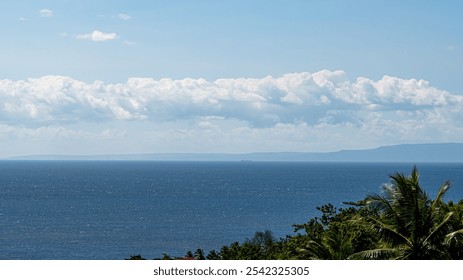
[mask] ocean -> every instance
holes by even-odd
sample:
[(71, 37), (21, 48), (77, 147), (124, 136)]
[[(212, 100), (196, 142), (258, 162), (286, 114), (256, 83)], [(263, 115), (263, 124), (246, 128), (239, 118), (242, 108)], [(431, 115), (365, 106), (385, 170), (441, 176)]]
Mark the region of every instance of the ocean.
[[(128, 258), (133, 255), (141, 255), (146, 258), (159, 258), (165, 253), (174, 256), (182, 256), (189, 250), (204, 249), (206, 253), (236, 241), (242, 242), (253, 236), (256, 231), (271, 230), (277, 238), (293, 234), (292, 224), (302, 223), (319, 214), (315, 207), (330, 203), (337, 207), (346, 207), (342, 202), (360, 200), (368, 194), (378, 193), (382, 184), (390, 181), (388, 176), (396, 172), (410, 173), (413, 163), (301, 163), (279, 162), (182, 162), (122, 161), (0, 161), (0, 259), (45, 259), (108, 260)], [(463, 163), (418, 163), (422, 185), (432, 197), (444, 181), (449, 180), (454, 184), (446, 199), (457, 201), (463, 198)]]

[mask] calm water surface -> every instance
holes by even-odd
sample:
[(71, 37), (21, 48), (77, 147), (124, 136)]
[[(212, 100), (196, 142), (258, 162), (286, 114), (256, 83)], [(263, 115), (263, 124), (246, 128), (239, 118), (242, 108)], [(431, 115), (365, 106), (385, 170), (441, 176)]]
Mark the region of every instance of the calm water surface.
[[(303, 223), (319, 213), (314, 207), (329, 203), (342, 208), (342, 201), (356, 201), (362, 199), (366, 194), (377, 193), (382, 183), (388, 182), (388, 175), (397, 171), (409, 173), (413, 164), (375, 163), (273, 163), (251, 162), (151, 162), (63, 161), (2, 161), (0, 165), (0, 259), (122, 259), (138, 254), (148, 258), (158, 258), (164, 253), (181, 257), (186, 251), (201, 248), (207, 251), (252, 237), (255, 231), (269, 229), (279, 238), (292, 233), (292, 223)], [(463, 164), (417, 164), (422, 176), (422, 184), (432, 196), (441, 183), (448, 179), (454, 183), (447, 199), (460, 200), (463, 196)]]

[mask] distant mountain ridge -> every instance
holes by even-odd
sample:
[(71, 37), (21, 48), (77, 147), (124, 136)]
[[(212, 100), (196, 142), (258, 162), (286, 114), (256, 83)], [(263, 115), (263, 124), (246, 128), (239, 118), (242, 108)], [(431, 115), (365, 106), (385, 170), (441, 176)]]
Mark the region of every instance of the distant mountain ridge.
[(11, 157), (7, 160), (120, 160), (163, 161), (302, 161), (325, 162), (463, 162), (463, 143), (443, 143), (439, 144), (406, 144), (390, 146), (382, 146), (374, 149), (358, 150), (343, 150), (335, 152), (318, 153), (316, 152), (307, 153), (303, 152), (263, 152), (238, 154), (216, 153), (164, 153), (142, 154), (112, 155), (90, 155), (86, 156), (58, 155), (42, 155)]

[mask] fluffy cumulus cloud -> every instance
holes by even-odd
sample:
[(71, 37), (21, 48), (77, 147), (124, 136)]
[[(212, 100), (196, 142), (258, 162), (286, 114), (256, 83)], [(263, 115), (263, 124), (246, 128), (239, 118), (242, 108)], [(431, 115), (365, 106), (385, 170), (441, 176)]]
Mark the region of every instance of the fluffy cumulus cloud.
[(77, 35), (77, 39), (82, 40), (90, 40), (96, 42), (100, 42), (109, 41), (117, 39), (117, 33), (106, 33), (96, 30), (91, 33), (85, 34), (81, 34)]
[[(103, 135), (102, 130), (84, 133), (86, 127), (107, 124), (115, 129), (114, 138), (121, 138), (136, 134), (140, 146), (141, 136), (148, 143), (157, 143), (158, 147), (170, 147), (172, 151), (204, 146), (216, 151), (289, 150), (333, 150), (347, 148), (373, 147), (378, 145), (417, 142), (463, 141), (463, 96), (433, 87), (426, 81), (385, 76), (377, 81), (361, 77), (351, 81), (343, 71), (325, 71), (313, 73), (293, 73), (274, 78), (269, 76), (259, 79), (220, 79), (213, 81), (202, 79), (171, 79), (131, 78), (125, 83), (109, 84), (98, 81), (87, 83), (63, 76), (49, 76), (18, 81), (0, 80), (0, 118), (3, 124), (3, 131), (21, 126), (22, 132), (42, 128), (41, 133), (51, 132), (77, 138), (83, 135)], [(80, 125), (77, 132), (70, 132), (70, 127)]]
[(54, 12), (52, 10), (48, 9), (42, 9), (38, 11), (40, 12), (39, 13), (41, 17), (52, 17), (54, 16)]

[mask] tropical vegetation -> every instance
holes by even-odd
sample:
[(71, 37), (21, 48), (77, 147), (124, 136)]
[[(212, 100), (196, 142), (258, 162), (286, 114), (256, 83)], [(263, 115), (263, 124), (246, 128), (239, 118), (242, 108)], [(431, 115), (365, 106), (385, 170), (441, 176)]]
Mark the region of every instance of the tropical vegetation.
[[(415, 166), (409, 176), (399, 172), (390, 176), (390, 182), (383, 185), (380, 194), (368, 195), (363, 200), (345, 203), (346, 207), (338, 209), (329, 203), (317, 208), (322, 216), (312, 218), (304, 224), (293, 225), (294, 233), (278, 240), (268, 231), (255, 233), (254, 237), (242, 243), (236, 242), (222, 248), (218, 251), (213, 250), (206, 255), (201, 249), (186, 254), (185, 258), (217, 260), (239, 260), (288, 259), (309, 259), (332, 260), (355, 259), (463, 259), (463, 199), (457, 203), (443, 200), (451, 186), (450, 182), (444, 182), (439, 188), (435, 197), (431, 198), (420, 184), (420, 174)], [(173, 259), (167, 255), (163, 255), (163, 259)], [(141, 256), (133, 256), (132, 259), (142, 259)]]

